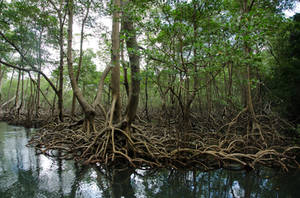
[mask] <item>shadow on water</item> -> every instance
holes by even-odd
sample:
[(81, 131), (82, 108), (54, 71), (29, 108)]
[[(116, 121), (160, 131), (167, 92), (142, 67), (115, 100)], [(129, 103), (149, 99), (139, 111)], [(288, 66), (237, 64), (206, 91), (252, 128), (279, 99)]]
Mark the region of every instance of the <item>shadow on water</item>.
[(191, 171), (159, 170), (146, 171), (123, 168), (107, 170), (96, 166), (82, 166), (71, 161), (49, 158), (43, 155), (36, 155), (35, 150), (26, 146), (29, 137), (33, 130), (20, 127), (9, 126), (5, 123), (0, 123), (0, 198), (9, 198), (13, 197), (18, 198), (55, 198), (59, 197), (64, 198), (95, 198), (99, 197), (110, 198), (136, 198), (147, 197), (170, 198), (182, 197), (193, 198), (199, 197), (210, 198), (219, 197), (229, 198), (276, 197), (293, 198), (299, 196), (300, 172), (296, 171), (285, 174), (273, 170), (263, 169), (250, 172), (221, 170), (222, 169), (211, 172)]

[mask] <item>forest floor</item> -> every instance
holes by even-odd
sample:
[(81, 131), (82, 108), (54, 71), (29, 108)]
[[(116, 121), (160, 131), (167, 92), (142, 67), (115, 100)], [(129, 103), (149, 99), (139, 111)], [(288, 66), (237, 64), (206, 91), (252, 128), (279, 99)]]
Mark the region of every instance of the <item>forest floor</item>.
[(148, 122), (144, 116), (136, 121), (129, 130), (109, 125), (104, 119), (98, 116), (95, 122), (96, 131), (88, 133), (82, 128), (82, 123), (67, 116), (64, 122), (59, 122), (57, 118), (49, 117), (47, 113), (42, 115), (37, 119), (31, 119), (26, 115), (16, 116), (10, 113), (2, 113), (0, 120), (13, 124), (39, 128), (28, 144), (37, 148), (40, 153), (65, 159), (72, 159), (87, 164), (98, 163), (108, 165), (127, 162), (133, 167), (149, 169), (154, 167), (173, 168), (182, 168), (208, 170), (220, 168), (237, 168), (254, 169), (260, 165), (282, 169), (286, 171), (295, 168), (300, 168), (300, 138), (294, 127), (287, 122), (274, 115), (263, 115), (257, 116), (256, 122), (250, 121), (249, 114), (245, 112), (241, 112), (235, 116), (226, 120), (222, 118), (217, 119), (213, 116), (203, 116), (192, 114), (189, 128), (182, 128), (183, 124), (167, 115), (157, 113)]

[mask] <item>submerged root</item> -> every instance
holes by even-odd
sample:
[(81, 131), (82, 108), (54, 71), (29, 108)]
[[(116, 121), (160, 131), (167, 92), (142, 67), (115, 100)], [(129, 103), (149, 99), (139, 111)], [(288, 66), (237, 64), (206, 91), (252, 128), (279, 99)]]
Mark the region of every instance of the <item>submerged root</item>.
[[(243, 118), (241, 114), (238, 122), (237, 118), (234, 123), (227, 126), (235, 133), (229, 132), (223, 134), (219, 132), (210, 132), (206, 133), (194, 130), (187, 131), (184, 138), (178, 140), (176, 133), (170, 133), (170, 129), (131, 125), (131, 127), (124, 127), (123, 124), (115, 125), (107, 125), (105, 121), (97, 122), (97, 126), (93, 132), (87, 133), (78, 125), (71, 125), (67, 123), (49, 124), (39, 130), (32, 138), (29, 144), (35, 146), (41, 153), (52, 156), (57, 156), (64, 159), (74, 159), (88, 164), (95, 163), (100, 163), (108, 165), (127, 162), (133, 167), (156, 167), (179, 168), (194, 168), (208, 170), (222, 167), (229, 168), (240, 166), (254, 169), (258, 165), (274, 167), (279, 167), (285, 170), (292, 168), (300, 168), (299, 163), (296, 158), (299, 151), (300, 147), (291, 145), (286, 139), (279, 135), (275, 129), (278, 127), (272, 118), (268, 118), (264, 116), (258, 116), (260, 123), (260, 131), (249, 133), (237, 133), (240, 131)], [(262, 141), (261, 134), (263, 132), (264, 139)], [(58, 150), (61, 152), (53, 152), (53, 150)]]

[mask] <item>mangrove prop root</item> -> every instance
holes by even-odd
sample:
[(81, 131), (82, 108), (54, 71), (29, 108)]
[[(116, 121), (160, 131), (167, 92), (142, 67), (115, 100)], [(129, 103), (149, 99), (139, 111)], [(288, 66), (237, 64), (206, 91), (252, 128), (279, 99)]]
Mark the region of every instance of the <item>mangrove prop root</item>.
[[(120, 125), (113, 125), (110, 121), (107, 126), (107, 121), (97, 121), (95, 131), (88, 133), (82, 130), (82, 127), (68, 123), (58, 123), (52, 122), (47, 124), (32, 136), (29, 145), (35, 146), (39, 152), (47, 155), (59, 157), (63, 159), (74, 159), (88, 164), (93, 163), (100, 163), (108, 165), (127, 162), (133, 167), (197, 168), (198, 169), (208, 170), (222, 167), (226, 168), (230, 168), (237, 165), (243, 167), (254, 168), (258, 165), (273, 167), (277, 167), (287, 170), (291, 168), (300, 168), (299, 163), (296, 158), (299, 153), (300, 147), (289, 142), (276, 131), (280, 129), (281, 124), (266, 116), (256, 116), (260, 124), (259, 129), (248, 134), (247, 129), (248, 121), (246, 116), (242, 113), (237, 116), (229, 124), (220, 126), (225, 133), (218, 131), (212, 132), (208, 132), (204, 130), (189, 130), (183, 133), (184, 137), (178, 140), (176, 130), (175, 125), (173, 129), (146, 125), (142, 124), (124, 128)], [(58, 150), (61, 152), (52, 152)]]

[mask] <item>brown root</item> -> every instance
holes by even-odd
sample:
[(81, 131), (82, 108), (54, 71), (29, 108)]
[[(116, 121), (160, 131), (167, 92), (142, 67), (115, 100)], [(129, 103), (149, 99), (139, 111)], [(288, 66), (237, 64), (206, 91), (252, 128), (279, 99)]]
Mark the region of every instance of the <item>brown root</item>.
[(100, 163), (108, 165), (127, 162), (133, 167), (156, 167), (179, 168), (195, 168), (207, 170), (223, 167), (228, 168), (235, 166), (240, 166), (254, 169), (258, 165), (273, 167), (277, 167), (287, 170), (291, 168), (300, 168), (299, 163), (296, 158), (297, 154), (300, 149), (298, 145), (293, 145), (277, 132), (283, 124), (279, 119), (264, 115), (258, 115), (257, 119), (259, 126), (252, 127), (251, 133), (247, 132), (247, 128), (249, 128), (249, 121), (247, 111), (242, 111), (229, 123), (220, 128), (227, 133), (217, 132), (208, 132), (204, 130), (190, 130), (183, 133), (185, 137), (178, 139), (176, 132), (171, 133), (177, 129), (168, 127), (163, 128), (152, 125), (134, 125), (128, 126), (128, 122), (124, 121), (117, 124), (112, 124), (112, 118), (108, 122), (105, 120), (97, 120), (94, 130), (91, 130), (89, 135), (79, 126), (66, 123), (50, 123), (41, 129), (32, 138), (29, 144), (34, 146), (42, 153), (52, 156), (56, 154), (51, 150), (58, 150), (62, 151), (60, 157), (66, 159), (74, 159), (88, 164), (93, 163)]

